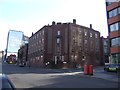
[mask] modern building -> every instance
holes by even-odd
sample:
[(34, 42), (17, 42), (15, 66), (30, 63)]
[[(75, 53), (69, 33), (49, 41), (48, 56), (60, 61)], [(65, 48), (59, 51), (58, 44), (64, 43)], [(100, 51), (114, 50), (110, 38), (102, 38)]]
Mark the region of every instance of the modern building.
[(114, 2), (110, 2), (110, 0), (106, 0), (106, 9), (107, 13), (108, 27), (109, 36), (110, 44), (110, 63), (120, 63), (120, 0), (115, 0), (117, 1), (114, 0)]
[(6, 53), (6, 59), (8, 55), (9, 56), (11, 54), (15, 54), (16, 55), (18, 51), (18, 49), (19, 49), (22, 42), (23, 32), (14, 30), (9, 30), (7, 40)]
[(70, 68), (83, 67), (84, 64), (91, 64), (95, 66), (98, 65), (100, 65), (100, 33), (92, 28), (92, 26), (90, 23), (90, 28), (76, 24), (76, 20), (74, 19), (73, 18), (73, 23), (60, 23), (62, 22), (55, 23), (53, 20), (52, 25), (48, 25), (43, 27), (34, 34), (29, 38), (28, 51), (28, 62), (30, 66), (45, 67), (60, 67), (58, 68), (66, 67)]
[(9, 29), (7, 40), (6, 53), (5, 57), (7, 58), (7, 56), (11, 55), (9, 54), (13, 54), (17, 55), (18, 51), (18, 49), (21, 47), (19, 46), (26, 44), (24, 43), (28, 43), (28, 39), (30, 39), (26, 36), (24, 34), (22, 31), (10, 30)]
[(103, 37), (99, 37), (101, 38), (100, 43), (100, 47), (101, 51), (100, 49), (101, 53), (100, 52), (101, 56), (100, 54), (101, 59), (101, 65), (106, 65), (104, 64), (109, 63), (109, 58), (110, 52), (109, 41), (109, 37), (105, 38), (102, 36)]

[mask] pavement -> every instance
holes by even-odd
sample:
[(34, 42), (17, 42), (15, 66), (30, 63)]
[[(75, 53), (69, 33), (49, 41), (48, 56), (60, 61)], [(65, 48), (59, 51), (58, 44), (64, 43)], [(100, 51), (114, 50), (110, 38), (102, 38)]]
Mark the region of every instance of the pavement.
[[(114, 72), (108, 72), (104, 71), (104, 66), (99, 66), (101, 67), (95, 67), (93, 70), (93, 75), (84, 75), (84, 72), (80, 69), (60, 69), (58, 70), (56, 69), (55, 68), (54, 73), (49, 73), (52, 75), (78, 75), (88, 77), (95, 78), (99, 78), (107, 80), (116, 82), (120, 82), (120, 77), (117, 76), (119, 76), (118, 73)], [(54, 69), (50, 69), (48, 70), (52, 70)]]
[(120, 79), (119, 75), (120, 77), (120, 73), (112, 72), (108, 72), (104, 71), (104, 67), (97, 67), (93, 69), (93, 75), (84, 75), (84, 72), (80, 70), (79, 72), (79, 70), (74, 72), (75, 71), (68, 72), (63, 74), (70, 75), (81, 75), (87, 77), (99, 78), (107, 80), (116, 82), (120, 83)]

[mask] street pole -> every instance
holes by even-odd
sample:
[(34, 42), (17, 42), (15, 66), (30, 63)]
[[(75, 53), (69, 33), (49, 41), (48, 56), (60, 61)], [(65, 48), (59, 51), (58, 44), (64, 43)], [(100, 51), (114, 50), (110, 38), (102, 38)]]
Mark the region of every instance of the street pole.
[(8, 31), (7, 42), (7, 43), (5, 51), (6, 55), (5, 53), (5, 61), (7, 59), (7, 55), (8, 47), (9, 37), (9, 33)]

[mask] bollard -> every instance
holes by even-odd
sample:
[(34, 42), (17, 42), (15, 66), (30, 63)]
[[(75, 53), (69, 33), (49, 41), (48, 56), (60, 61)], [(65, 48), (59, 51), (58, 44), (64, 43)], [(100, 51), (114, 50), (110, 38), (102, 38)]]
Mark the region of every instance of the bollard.
[(89, 65), (89, 75), (93, 75), (93, 65)]
[(88, 65), (84, 65), (84, 75), (88, 75), (89, 73), (88, 68), (89, 70)]

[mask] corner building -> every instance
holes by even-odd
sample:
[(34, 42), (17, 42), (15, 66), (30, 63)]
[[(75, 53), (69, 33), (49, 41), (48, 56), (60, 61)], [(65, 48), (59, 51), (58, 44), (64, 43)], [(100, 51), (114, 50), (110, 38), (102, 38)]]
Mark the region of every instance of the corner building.
[(107, 13), (108, 27), (109, 36), (110, 38), (109, 37), (110, 43), (110, 63), (120, 63), (120, 1), (118, 0), (117, 0), (114, 2), (108, 2), (111, 0), (106, 0), (106, 9)]
[(95, 66), (98, 65), (100, 65), (100, 34), (99, 32), (92, 29), (92, 25), (90, 25), (90, 28), (86, 27), (76, 24), (76, 20), (74, 18), (73, 23), (58, 23), (52, 22), (52, 25), (45, 26), (38, 31), (29, 38), (28, 57), (28, 64), (31, 66), (44, 67), (42, 68), (49, 67), (54, 67), (61, 68), (65, 67), (70, 68), (76, 68), (83, 67), (85, 63), (86, 64), (91, 64)]

